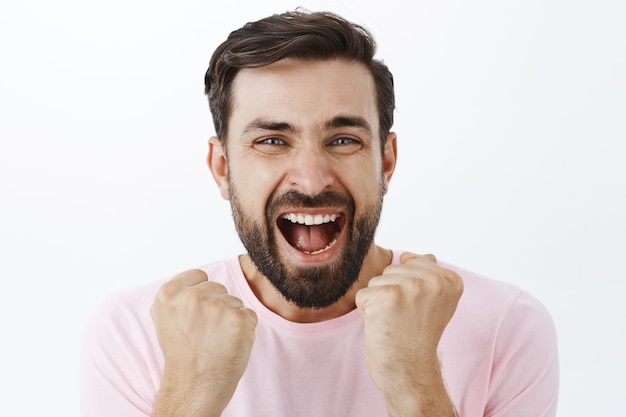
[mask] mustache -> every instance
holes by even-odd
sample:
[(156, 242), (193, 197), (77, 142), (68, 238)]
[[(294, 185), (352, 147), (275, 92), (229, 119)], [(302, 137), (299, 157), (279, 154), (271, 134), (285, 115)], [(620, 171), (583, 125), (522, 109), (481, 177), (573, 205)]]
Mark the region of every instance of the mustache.
[(345, 195), (330, 191), (320, 193), (314, 196), (308, 195), (292, 190), (279, 195), (272, 195), (267, 204), (266, 211), (268, 218), (274, 218), (281, 208), (288, 207), (308, 208), (337, 207), (343, 207), (351, 217), (354, 213), (355, 205), (354, 201), (350, 195)]

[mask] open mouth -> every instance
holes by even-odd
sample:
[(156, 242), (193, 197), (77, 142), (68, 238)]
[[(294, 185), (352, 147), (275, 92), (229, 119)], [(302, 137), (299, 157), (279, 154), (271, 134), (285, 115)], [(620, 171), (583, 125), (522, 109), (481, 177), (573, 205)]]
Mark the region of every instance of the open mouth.
[(278, 220), (278, 227), (287, 241), (291, 246), (299, 251), (309, 255), (315, 255), (323, 253), (332, 248), (336, 243), (345, 222), (345, 217), (340, 213), (333, 213), (315, 214), (291, 212), (282, 215)]

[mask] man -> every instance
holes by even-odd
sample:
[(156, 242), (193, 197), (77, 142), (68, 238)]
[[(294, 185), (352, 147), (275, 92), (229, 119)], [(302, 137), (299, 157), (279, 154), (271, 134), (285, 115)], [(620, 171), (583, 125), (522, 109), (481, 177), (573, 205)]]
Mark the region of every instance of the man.
[(222, 196), (231, 203), (235, 226), (248, 253), (112, 297), (94, 317), (86, 332), (83, 360), (82, 411), (85, 416), (443, 416), (555, 416), (558, 385), (556, 341), (551, 317), (541, 304), (525, 292), (437, 261), (433, 256), (388, 250), (373, 243), (383, 201), (397, 161), (396, 135), (392, 131), (394, 96), (392, 75), (383, 63), (374, 59), (375, 43), (366, 30), (330, 13), (295, 12), (272, 16), (234, 31), (214, 53), (204, 80), (217, 136), (210, 139), (207, 163)]

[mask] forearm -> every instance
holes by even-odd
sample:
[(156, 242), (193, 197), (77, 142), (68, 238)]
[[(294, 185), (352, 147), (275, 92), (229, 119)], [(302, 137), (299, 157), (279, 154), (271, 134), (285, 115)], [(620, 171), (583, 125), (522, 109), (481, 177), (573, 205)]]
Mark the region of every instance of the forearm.
[(164, 375), (155, 403), (153, 417), (169, 417), (173, 416), (182, 417), (219, 417), (230, 399), (225, 395), (217, 394), (218, 390), (214, 383), (210, 383), (206, 381), (193, 381), (186, 376)]
[(457, 413), (449, 396), (440, 370), (439, 360), (430, 363), (408, 368), (398, 376), (397, 381), (402, 381), (402, 388), (395, 387), (384, 394), (389, 417), (456, 417)]

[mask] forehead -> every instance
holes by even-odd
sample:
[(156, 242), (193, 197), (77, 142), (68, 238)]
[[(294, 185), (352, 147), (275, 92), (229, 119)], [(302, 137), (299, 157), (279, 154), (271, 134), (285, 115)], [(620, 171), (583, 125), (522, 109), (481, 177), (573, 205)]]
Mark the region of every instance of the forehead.
[(378, 120), (376, 100), (376, 92), (373, 77), (367, 68), (362, 64), (340, 59), (308, 61), (285, 59), (264, 67), (241, 69), (235, 78), (232, 93), (232, 109), (229, 122), (229, 131), (233, 135), (238, 135), (246, 124), (254, 120), (270, 120), (289, 123), (304, 129), (323, 125), (339, 115), (359, 117), (368, 121), (374, 132), (378, 133)]

